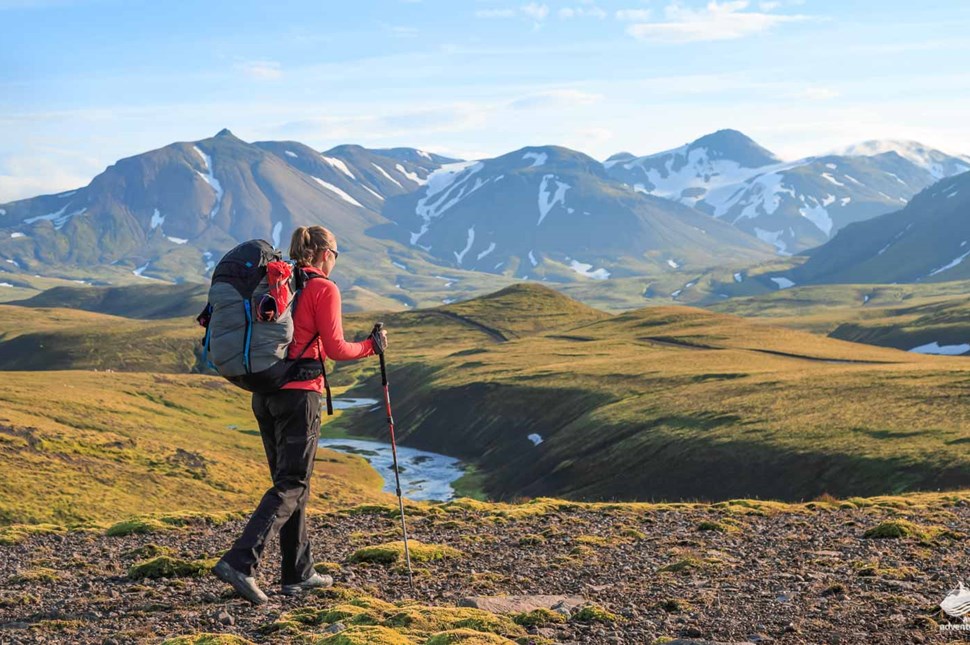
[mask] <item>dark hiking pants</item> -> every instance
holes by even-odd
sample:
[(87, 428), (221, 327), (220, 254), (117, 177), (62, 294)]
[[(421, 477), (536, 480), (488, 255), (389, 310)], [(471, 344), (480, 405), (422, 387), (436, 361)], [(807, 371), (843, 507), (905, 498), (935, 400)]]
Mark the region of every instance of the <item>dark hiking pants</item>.
[(306, 505), (321, 421), (321, 393), (303, 390), (281, 390), (270, 394), (253, 394), (252, 407), (258, 423), (274, 485), (265, 494), (249, 520), (241, 536), (223, 558), (236, 570), (252, 575), (260, 560), (266, 543), (279, 533), (282, 560), (281, 584), (301, 583), (313, 574), (313, 566), (306, 526)]

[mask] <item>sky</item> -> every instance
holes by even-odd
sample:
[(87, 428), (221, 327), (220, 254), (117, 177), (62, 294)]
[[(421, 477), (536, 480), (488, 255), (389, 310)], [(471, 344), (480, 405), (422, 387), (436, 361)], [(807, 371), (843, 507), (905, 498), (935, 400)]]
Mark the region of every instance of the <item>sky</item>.
[(321, 150), (347, 142), (372, 147), (411, 146), (461, 158), (488, 158), (529, 145), (560, 144), (603, 159), (621, 150), (643, 155), (676, 147), (721, 128), (737, 128), (782, 157), (795, 159), (869, 139), (913, 139), (949, 152), (970, 153), (970, 3), (963, 0), (551, 0), (376, 0), (299, 2), (99, 0), (0, 0), (0, 202), (80, 187), (116, 160), (171, 143), (207, 138), (226, 126), (245, 141), (296, 140)]

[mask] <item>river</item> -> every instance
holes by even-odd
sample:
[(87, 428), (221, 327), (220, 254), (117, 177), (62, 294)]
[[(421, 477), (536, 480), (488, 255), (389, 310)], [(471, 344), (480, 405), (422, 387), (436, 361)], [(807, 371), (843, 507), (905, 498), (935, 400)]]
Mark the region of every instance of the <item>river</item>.
[[(464, 474), (463, 463), (458, 459), (436, 453), (398, 445), (397, 449), (403, 496), (418, 501), (448, 501), (456, 496), (451, 484)], [(325, 438), (319, 441), (319, 446), (338, 451), (363, 456), (384, 479), (386, 492), (394, 493), (396, 489), (391, 444), (382, 442), (358, 439)], [(382, 408), (380, 400), (366, 398), (334, 398), (333, 403), (335, 409), (347, 409), (367, 407), (374, 412)]]

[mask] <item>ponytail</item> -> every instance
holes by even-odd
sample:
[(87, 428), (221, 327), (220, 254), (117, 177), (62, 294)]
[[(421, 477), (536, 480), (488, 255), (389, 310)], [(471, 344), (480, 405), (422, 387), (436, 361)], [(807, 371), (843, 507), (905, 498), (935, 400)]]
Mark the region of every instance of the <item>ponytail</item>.
[(289, 252), (290, 258), (296, 262), (298, 266), (304, 267), (313, 265), (323, 250), (327, 248), (336, 249), (336, 240), (333, 234), (327, 229), (321, 226), (300, 226), (293, 232)]

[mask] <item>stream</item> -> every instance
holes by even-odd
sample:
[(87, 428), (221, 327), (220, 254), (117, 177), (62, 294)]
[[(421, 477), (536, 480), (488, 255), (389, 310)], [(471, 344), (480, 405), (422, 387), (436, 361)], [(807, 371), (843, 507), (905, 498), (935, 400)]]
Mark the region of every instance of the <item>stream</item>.
[[(448, 501), (456, 496), (451, 484), (465, 473), (462, 462), (455, 458), (436, 453), (398, 445), (397, 449), (400, 472), (402, 493), (407, 498), (418, 501)], [(345, 453), (360, 455), (384, 478), (384, 492), (395, 493), (395, 483), (391, 443), (361, 439), (325, 438), (319, 441), (319, 446)], [(335, 409), (349, 409), (367, 407), (376, 414), (381, 414), (381, 400), (367, 398), (334, 398), (333, 403)]]

